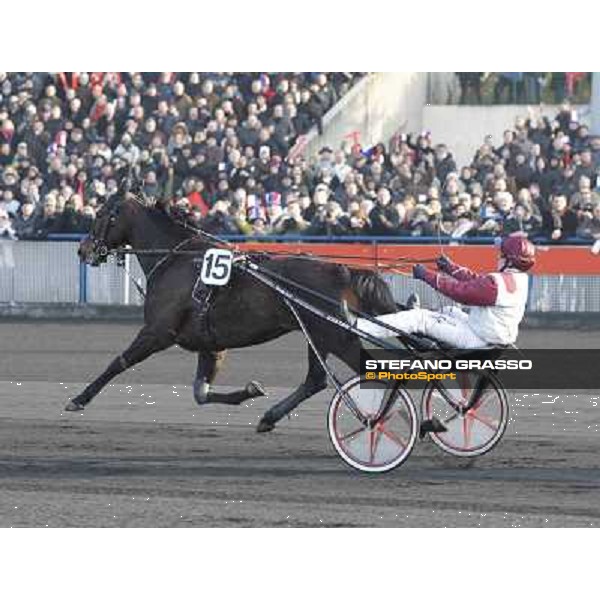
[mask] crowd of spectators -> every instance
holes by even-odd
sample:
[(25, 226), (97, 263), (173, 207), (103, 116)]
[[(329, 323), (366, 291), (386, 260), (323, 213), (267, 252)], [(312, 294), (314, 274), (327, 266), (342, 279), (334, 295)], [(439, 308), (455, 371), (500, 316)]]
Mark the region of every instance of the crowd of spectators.
[[(458, 94), (452, 92), (452, 81), (446, 78), (446, 97), (444, 101), (457, 101), (461, 104), (540, 104), (545, 98), (548, 103), (559, 104), (566, 100), (582, 100), (584, 96), (588, 96), (585, 101), (589, 101), (589, 94), (591, 90), (591, 72), (494, 72), (490, 73), (478, 72), (458, 72), (454, 74), (457, 85)], [(488, 90), (487, 99), (484, 93), (484, 89)]]
[(118, 174), (134, 163), (142, 175), (147, 195), (179, 201), (187, 198), (197, 217), (203, 217), (216, 203), (239, 189), (259, 185), (270, 191), (263, 183), (265, 173), (284, 160), (297, 138), (315, 127), (321, 129), (322, 117), (363, 74), (357, 73), (0, 73), (0, 237), (40, 238), (50, 233), (74, 233), (87, 231), (99, 206), (118, 189)]
[(87, 232), (98, 207), (118, 189), (117, 173), (132, 163), (139, 169), (145, 195), (188, 216), (194, 223), (215, 234), (345, 236), (495, 236), (518, 231), (557, 242), (574, 237), (600, 240), (600, 138), (593, 137), (567, 102), (553, 117), (530, 115), (516, 120), (497, 147), (487, 137), (469, 165), (459, 167), (445, 144), (435, 143), (430, 133), (398, 134), (389, 141), (367, 149), (347, 139), (341, 148), (323, 147), (313, 160), (294, 150), (296, 139), (314, 126), (319, 127), (322, 116), (362, 74), (356, 73), (284, 73), (36, 74), (0, 74), (0, 189), (0, 237), (41, 238), (52, 232)]

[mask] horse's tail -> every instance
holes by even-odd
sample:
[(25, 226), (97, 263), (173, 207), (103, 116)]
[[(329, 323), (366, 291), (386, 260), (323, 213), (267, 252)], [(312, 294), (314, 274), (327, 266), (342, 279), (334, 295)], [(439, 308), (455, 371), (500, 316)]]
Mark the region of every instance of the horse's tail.
[(379, 315), (389, 313), (396, 312), (397, 307), (390, 289), (387, 283), (375, 272), (367, 270), (358, 270), (350, 269), (350, 286), (360, 301), (360, 310), (371, 315)]

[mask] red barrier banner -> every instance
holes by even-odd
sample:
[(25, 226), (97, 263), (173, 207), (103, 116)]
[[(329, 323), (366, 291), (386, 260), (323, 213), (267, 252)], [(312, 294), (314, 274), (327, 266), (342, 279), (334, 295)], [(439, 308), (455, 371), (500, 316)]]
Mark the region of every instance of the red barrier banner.
[[(436, 245), (404, 245), (368, 244), (272, 243), (248, 242), (239, 245), (241, 250), (259, 252), (271, 252), (296, 255), (310, 255), (350, 266), (369, 268), (390, 272), (408, 272), (415, 262), (431, 262), (441, 254), (440, 247)], [(541, 275), (600, 275), (600, 256), (592, 253), (590, 247), (568, 246), (538, 246), (538, 261), (531, 273)], [(493, 246), (466, 245), (450, 246), (444, 245), (444, 253), (453, 260), (476, 271), (491, 271), (496, 268), (498, 257), (498, 249)]]

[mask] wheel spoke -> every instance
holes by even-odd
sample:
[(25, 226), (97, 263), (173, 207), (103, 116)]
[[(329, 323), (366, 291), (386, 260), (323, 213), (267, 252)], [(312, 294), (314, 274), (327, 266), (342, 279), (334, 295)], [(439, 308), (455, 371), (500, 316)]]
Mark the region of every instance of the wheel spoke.
[(470, 445), (470, 420), (467, 416), (463, 420), (463, 432), (465, 444), (465, 448), (468, 448)]
[(447, 418), (445, 419), (440, 419), (444, 425), (446, 425), (457, 419), (460, 415), (459, 412), (456, 412), (452, 414)]
[(369, 432), (370, 434), (369, 442), (370, 446), (370, 463), (373, 463), (375, 459), (375, 454), (378, 442), (380, 437), (378, 429), (373, 429)]
[(381, 424), (378, 429), (384, 435), (401, 447), (403, 449), (407, 448), (407, 443), (397, 434), (393, 432), (389, 431)]
[(402, 421), (406, 424), (410, 426), (411, 422), (408, 411), (407, 411), (405, 415), (401, 409), (397, 409), (396, 411), (391, 412), (384, 418), (377, 423), (382, 425), (386, 423), (396, 415), (398, 415)]
[(366, 428), (365, 426), (361, 426), (361, 427), (354, 430), (350, 432), (339, 438), (341, 442), (342, 441), (345, 441), (355, 436), (365, 430)]
[(469, 417), (480, 422), (494, 431), (497, 431), (499, 423), (488, 418), (480, 415), (478, 415), (476, 411), (471, 411), (466, 415)]
[(471, 408), (470, 410), (474, 411), (480, 409), (484, 403), (486, 401), (491, 397), (492, 391), (490, 390), (491, 391), (484, 392)]
[(369, 433), (369, 462), (373, 464), (374, 456), (374, 438), (375, 432), (376, 431), (372, 430)]

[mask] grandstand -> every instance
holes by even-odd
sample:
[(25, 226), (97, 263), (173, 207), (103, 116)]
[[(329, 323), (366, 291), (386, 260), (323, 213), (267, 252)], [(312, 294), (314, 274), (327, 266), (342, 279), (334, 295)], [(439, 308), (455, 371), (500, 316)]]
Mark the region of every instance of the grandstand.
[(389, 241), (440, 236), (463, 241), (519, 232), (550, 243), (592, 243), (600, 237), (600, 137), (594, 137), (592, 78), (590, 73), (256, 73), (0, 73), (0, 239), (37, 240), (87, 232), (99, 207), (118, 190), (120, 173), (132, 166), (143, 181), (144, 194), (168, 209), (186, 213), (193, 222), (219, 235), (315, 239), (384, 238)]

